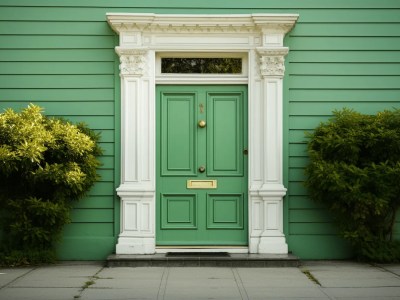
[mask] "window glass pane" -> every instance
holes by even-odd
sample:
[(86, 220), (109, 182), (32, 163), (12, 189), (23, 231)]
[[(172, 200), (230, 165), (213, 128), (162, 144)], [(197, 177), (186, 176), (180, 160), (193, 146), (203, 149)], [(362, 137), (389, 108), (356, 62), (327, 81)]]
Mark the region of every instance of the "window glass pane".
[(220, 74), (242, 74), (242, 58), (184, 58), (161, 58), (161, 73), (182, 73), (209, 74), (215, 73)]

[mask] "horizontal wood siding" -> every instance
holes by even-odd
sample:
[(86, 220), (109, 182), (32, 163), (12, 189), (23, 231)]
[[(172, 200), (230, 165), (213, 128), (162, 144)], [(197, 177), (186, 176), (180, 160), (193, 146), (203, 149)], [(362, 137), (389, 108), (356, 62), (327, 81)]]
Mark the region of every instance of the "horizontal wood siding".
[[(304, 133), (330, 118), (333, 110), (348, 107), (367, 113), (400, 106), (400, 2), (396, 0), (341, 0), (331, 1), (309, 0), (304, 1), (292, 0), (283, 1), (271, 0), (232, 0), (228, 2), (209, 0), (196, 1), (176, 0), (165, 2), (157, 0), (138, 1), (124, 0), (66, 0), (62, 1), (44, 0), (0, 0), (0, 109), (7, 107), (21, 109), (31, 102), (43, 106), (48, 114), (63, 117), (75, 122), (83, 121), (102, 134), (101, 146), (106, 150), (101, 159), (103, 165), (100, 171), (102, 178), (83, 201), (79, 202), (72, 213), (73, 222), (66, 227), (63, 241), (59, 248), (60, 257), (64, 259), (102, 259), (113, 251), (119, 228), (119, 202), (115, 194), (115, 188), (119, 183), (119, 94), (118, 59), (113, 49), (118, 39), (106, 22), (106, 12), (164, 13), (210, 13), (214, 14), (239, 13), (298, 13), (300, 17), (296, 26), (284, 42), (291, 49), (287, 59), (284, 83), (284, 180), (289, 192), (285, 200), (285, 231), (291, 251), (302, 258), (341, 258), (350, 256), (349, 247), (337, 234), (337, 229), (332, 217), (324, 208), (310, 200), (304, 187), (304, 168), (308, 161)], [(399, 229), (395, 234), (400, 237)]]
[[(114, 250), (116, 237), (115, 214), (116, 199), (115, 190), (118, 178), (115, 166), (119, 156), (115, 149), (115, 142), (119, 140), (115, 125), (119, 107), (115, 99), (115, 81), (118, 74), (114, 49), (116, 41), (115, 35), (104, 20), (96, 22), (88, 22), (84, 19), (77, 21), (72, 20), (68, 12), (59, 11), (67, 21), (48, 20), (50, 15), (45, 7), (0, 7), (0, 110), (10, 107), (17, 110), (24, 109), (30, 102), (43, 107), (47, 115), (62, 117), (73, 122), (84, 122), (101, 135), (100, 145), (105, 153), (100, 158), (102, 165), (99, 171), (101, 178), (84, 199), (76, 204), (71, 214), (72, 222), (65, 227), (63, 240), (57, 248), (60, 259), (78, 259), (93, 260), (104, 259)], [(36, 21), (34, 16), (42, 16), (46, 21)], [(79, 8), (73, 8), (72, 14), (79, 14)], [(94, 14), (88, 9), (88, 14)], [(0, 1), (0, 5), (6, 4)]]
[[(337, 236), (338, 230), (333, 218), (322, 206), (311, 201), (303, 184), (304, 178), (304, 168), (308, 162), (305, 132), (310, 131), (322, 121), (327, 121), (332, 115), (332, 111), (347, 107), (369, 115), (385, 109), (400, 108), (400, 17), (399, 2), (392, 1), (394, 9), (390, 10), (381, 9), (374, 11), (362, 9), (350, 12), (345, 8), (326, 9), (322, 14), (309, 15), (300, 13), (300, 21), (286, 39), (286, 45), (290, 47), (290, 52), (287, 58), (287, 76), (285, 80), (285, 93), (287, 124), (287, 156), (288, 167), (286, 179), (288, 184), (288, 194), (286, 198), (288, 207), (287, 231), (289, 238), (289, 247), (296, 254), (305, 259), (346, 258), (351, 255), (350, 246)], [(397, 223), (395, 236), (399, 237), (400, 223)], [(337, 18), (328, 17), (334, 12)]]

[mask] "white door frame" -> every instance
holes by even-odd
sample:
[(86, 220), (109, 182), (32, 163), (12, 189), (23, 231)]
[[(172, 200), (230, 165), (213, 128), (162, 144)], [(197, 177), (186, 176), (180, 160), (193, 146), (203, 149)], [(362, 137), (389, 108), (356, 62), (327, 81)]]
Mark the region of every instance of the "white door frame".
[(248, 57), (248, 74), (237, 78), (233, 76), (219, 79), (205, 76), (201, 78), (197, 76), (181, 78), (180, 83), (248, 83), (249, 124), (249, 246), (247, 251), (251, 253), (260, 253), (283, 254), (289, 251), (283, 231), (283, 198), (286, 194), (282, 176), (283, 153), (282, 138), (282, 101), (284, 68), (284, 58), (289, 49), (283, 46), (283, 39), (286, 33), (290, 31), (299, 16), (295, 14), (198, 15), (139, 14), (117, 13), (109, 13), (106, 20), (121, 39), (116, 51), (120, 58), (121, 94), (121, 184), (116, 191), (121, 199), (121, 230), (116, 248), (116, 254), (151, 254), (157, 251), (155, 243), (155, 110), (156, 54), (166, 52), (242, 53)]

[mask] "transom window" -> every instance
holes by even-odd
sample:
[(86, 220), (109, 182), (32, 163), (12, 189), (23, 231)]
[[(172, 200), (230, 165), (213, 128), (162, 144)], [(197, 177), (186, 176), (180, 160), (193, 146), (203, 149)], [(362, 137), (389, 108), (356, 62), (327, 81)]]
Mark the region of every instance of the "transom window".
[(232, 52), (230, 53), (204, 52), (161, 52), (156, 54), (156, 74), (158, 83), (168, 81), (173, 78), (182, 80), (189, 81), (195, 78), (202, 78), (202, 80), (207, 80), (207, 78), (238, 81), (247, 79), (248, 73), (248, 57), (247, 53)]
[(222, 57), (162, 57), (161, 60), (161, 73), (168, 74), (236, 74), (242, 74), (242, 58)]

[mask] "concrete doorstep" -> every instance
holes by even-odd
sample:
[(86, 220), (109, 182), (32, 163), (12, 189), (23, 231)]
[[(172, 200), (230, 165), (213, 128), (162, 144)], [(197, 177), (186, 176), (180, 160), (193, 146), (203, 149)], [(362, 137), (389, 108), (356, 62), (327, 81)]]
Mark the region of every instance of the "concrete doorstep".
[(172, 252), (172, 253), (145, 255), (110, 255), (107, 259), (107, 266), (112, 267), (295, 267), (299, 266), (299, 258), (290, 254), (277, 255), (279, 254), (270, 255), (264, 254), (235, 254), (223, 252), (208, 253), (200, 252)]
[(105, 267), (104, 262), (64, 262), (54, 265), (23, 268), (0, 269), (0, 299), (4, 300), (25, 299), (23, 300), (94, 299), (98, 300), (105, 299), (165, 299), (169, 300), (192, 299), (330, 299), (400, 299), (400, 264), (382, 265), (375, 265), (346, 261), (302, 261), (299, 267), (240, 268), (232, 267), (114, 267)]

